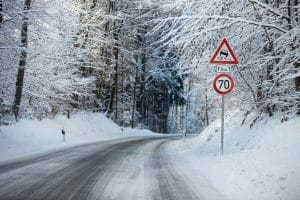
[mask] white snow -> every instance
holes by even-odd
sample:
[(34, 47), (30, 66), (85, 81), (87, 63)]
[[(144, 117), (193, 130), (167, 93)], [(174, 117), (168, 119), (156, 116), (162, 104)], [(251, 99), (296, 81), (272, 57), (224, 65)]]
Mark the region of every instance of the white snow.
[[(54, 150), (81, 144), (132, 136), (141, 136), (154, 134), (152, 132), (144, 130), (125, 128), (123, 130), (110, 119), (106, 118), (104, 114), (84, 112), (81, 112), (71, 116), (69, 120), (65, 115), (60, 115), (53, 119), (35, 120), (21, 120), (17, 123), (9, 126), (0, 126), (0, 161), (4, 161), (11, 160), (38, 153), (42, 153)], [(64, 129), (66, 134), (66, 142), (63, 142), (62, 129)]]
[(200, 136), (196, 138), (191, 138), (178, 141), (169, 146), (170, 150), (177, 155), (174, 159), (179, 160), (184, 163), (185, 173), (188, 173), (193, 184), (201, 184), (201, 177), (205, 177), (210, 184), (231, 200), (278, 200), (282, 199), (295, 200), (300, 199), (300, 140), (300, 117), (291, 119), (286, 122), (282, 123), (279, 117), (267, 118), (257, 123), (251, 128), (249, 127), (254, 119), (254, 115), (248, 117), (245, 124), (241, 126), (243, 116), (237, 111), (231, 116), (226, 116), (225, 135), (224, 156), (220, 156), (220, 119), (217, 120), (204, 130)]
[[(203, 131), (199, 137), (187, 138), (167, 143), (167, 152), (174, 164), (174, 168), (184, 176), (189, 178), (189, 184), (193, 189), (207, 184), (207, 188), (214, 188), (221, 194), (232, 200), (279, 200), (283, 199), (294, 200), (300, 199), (300, 144), (300, 117), (290, 119), (286, 122), (281, 123), (281, 118), (277, 116), (259, 121), (251, 128), (249, 127), (255, 117), (255, 113), (249, 116), (242, 127), (241, 123), (244, 117), (239, 111), (231, 112), (231, 116), (226, 116), (225, 125), (225, 135), (224, 156), (220, 156), (220, 119), (218, 119)], [(68, 118), (62, 115), (55, 118), (40, 121), (34, 120), (23, 120), (13, 125), (0, 127), (0, 161), (11, 159), (71, 146), (91, 142), (131, 136), (140, 136), (154, 134), (149, 131), (139, 130), (134, 130), (127, 128), (122, 129), (102, 114), (92, 113), (79, 113)], [(61, 132), (62, 128), (66, 131), (67, 141), (63, 143)], [(210, 195), (209, 189), (206, 195)]]

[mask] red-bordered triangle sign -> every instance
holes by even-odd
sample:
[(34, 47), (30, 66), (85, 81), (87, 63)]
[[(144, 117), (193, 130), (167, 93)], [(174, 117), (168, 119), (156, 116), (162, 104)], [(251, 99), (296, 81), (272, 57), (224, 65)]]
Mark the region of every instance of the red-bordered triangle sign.
[(223, 39), (215, 51), (209, 62), (211, 64), (221, 64), (219, 65), (231, 64), (235, 65), (239, 63), (237, 58), (231, 47), (228, 42), (226, 38), (223, 38)]

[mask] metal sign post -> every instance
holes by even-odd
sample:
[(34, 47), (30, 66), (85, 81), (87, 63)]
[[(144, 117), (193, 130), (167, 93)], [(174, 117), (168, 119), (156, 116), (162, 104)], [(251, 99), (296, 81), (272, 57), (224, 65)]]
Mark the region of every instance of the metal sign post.
[(230, 73), (235, 68), (232, 66), (227, 66), (230, 65), (235, 65), (239, 64), (239, 62), (232, 48), (229, 44), (227, 39), (225, 38), (224, 37), (213, 54), (208, 64), (223, 65), (215, 67), (216, 73), (222, 73), (218, 75), (214, 78), (213, 83), (213, 87), (214, 89), (218, 94), (222, 95), (222, 100), (221, 105), (222, 103), (221, 120), (221, 153), (223, 156), (224, 150), (224, 113), (225, 95), (230, 93), (233, 89), (234, 87), (234, 83), (233, 78), (229, 75), (226, 73)]
[(234, 82), (231, 76), (227, 74), (220, 74), (214, 78), (213, 83), (213, 87), (216, 92), (221, 95), (222, 95), (221, 110), (221, 153), (223, 156), (224, 148), (224, 119), (225, 95), (231, 93), (234, 87)]
[(221, 153), (223, 156), (224, 148), (224, 111), (225, 99), (225, 95), (222, 95), (222, 105), (221, 120)]

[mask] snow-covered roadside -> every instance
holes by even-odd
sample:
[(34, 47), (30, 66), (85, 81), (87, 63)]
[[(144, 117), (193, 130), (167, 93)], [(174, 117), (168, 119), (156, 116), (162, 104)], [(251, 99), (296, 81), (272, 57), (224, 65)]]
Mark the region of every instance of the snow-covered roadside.
[(204, 131), (198, 138), (185, 139), (180, 141), (176, 141), (169, 147), (176, 159), (180, 159), (184, 164), (186, 171), (191, 178), (192, 184), (197, 184), (197, 176), (206, 178), (211, 185), (231, 200), (300, 200), (300, 144), (300, 117), (281, 123), (279, 117), (270, 118), (256, 123), (251, 129), (249, 127), (254, 118), (249, 116), (245, 124), (241, 126), (243, 116), (237, 112), (232, 116), (226, 117), (225, 134), (225, 148), (223, 158), (220, 154), (220, 120), (216, 121), (208, 127)]
[[(66, 116), (60, 115), (53, 119), (45, 119), (41, 121), (35, 120), (21, 120), (17, 123), (9, 126), (0, 126), (0, 162), (23, 157), (29, 155), (37, 154), (45, 152), (91, 142), (107, 140), (133, 136), (152, 135), (153, 133), (149, 131), (126, 128), (123, 130), (111, 120), (105, 117), (105, 115), (97, 113), (86, 113), (83, 112), (72, 115), (68, 120)], [(66, 142), (63, 142), (63, 137), (61, 131), (63, 129), (65, 130)]]

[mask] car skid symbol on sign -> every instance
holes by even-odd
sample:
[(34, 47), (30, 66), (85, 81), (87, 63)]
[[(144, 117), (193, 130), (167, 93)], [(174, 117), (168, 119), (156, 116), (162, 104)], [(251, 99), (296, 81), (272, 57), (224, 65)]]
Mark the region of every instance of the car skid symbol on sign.
[(225, 49), (224, 49), (220, 51), (220, 55), (218, 55), (222, 58), (224, 58), (225, 55), (225, 58), (227, 58), (229, 54), (227, 50)]
[(219, 60), (229, 60), (230, 61), (232, 59), (229, 55), (229, 54), (228, 50), (224, 49), (222, 50), (221, 50), (218, 57), (216, 58)]

